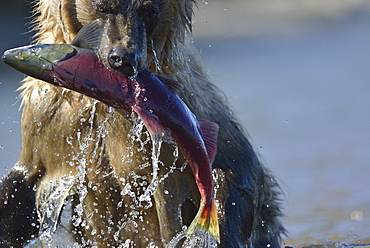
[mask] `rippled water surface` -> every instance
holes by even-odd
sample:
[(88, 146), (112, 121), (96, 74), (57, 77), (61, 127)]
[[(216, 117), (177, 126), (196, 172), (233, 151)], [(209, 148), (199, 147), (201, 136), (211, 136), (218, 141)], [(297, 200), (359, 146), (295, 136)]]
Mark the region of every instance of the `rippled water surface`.
[[(246, 19), (246, 23), (242, 23), (234, 11), (238, 8), (211, 2), (207, 5), (200, 3), (195, 24), (195, 44), (202, 50), (209, 73), (219, 87), (224, 90), (244, 127), (250, 135), (251, 140), (262, 159), (278, 178), (284, 191), (283, 204), (285, 215), (284, 222), (290, 236), (283, 241), (288, 245), (300, 246), (332, 240), (355, 244), (370, 243), (370, 38), (370, 11), (358, 9), (340, 18), (304, 23), (288, 30), (275, 26), (276, 30), (256, 33), (255, 31), (243, 34), (239, 30), (250, 24), (251, 19)], [(20, 120), (19, 103), (14, 92), (23, 76), (1, 63), (0, 68), (0, 174), (2, 175), (15, 163), (21, 148), (20, 141)], [(22, 17), (27, 16), (26, 12), (8, 14), (2, 12), (0, 30), (0, 51), (29, 43), (27, 35), (18, 35), (26, 31)], [(207, 14), (212, 11), (223, 13), (219, 18), (234, 17), (239, 21), (226, 29), (217, 29), (217, 22), (207, 18)], [(274, 26), (262, 22), (261, 28)], [(261, 24), (261, 20), (256, 20), (256, 25)], [(236, 30), (233, 37), (231, 28)]]

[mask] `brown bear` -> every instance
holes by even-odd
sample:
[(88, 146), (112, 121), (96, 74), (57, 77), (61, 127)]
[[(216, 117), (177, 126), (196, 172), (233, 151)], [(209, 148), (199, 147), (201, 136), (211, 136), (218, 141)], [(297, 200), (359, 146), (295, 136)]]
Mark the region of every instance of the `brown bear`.
[(96, 100), (66, 89), (60, 88), (29, 77), (22, 86), (22, 149), (17, 163), (2, 180), (0, 186), (0, 243), (5, 247), (21, 247), (31, 241), (40, 242), (44, 245), (64, 247), (68, 245), (78, 244), (82, 247), (177, 247), (184, 245), (199, 247), (279, 247), (281, 236), (285, 231), (280, 222), (279, 187), (271, 174), (260, 162), (230, 109), (224, 96), (210, 81), (202, 64), (202, 59), (193, 44), (191, 34), (193, 0), (39, 0), (35, 11), (36, 17), (34, 28), (37, 32), (37, 43), (70, 43), (79, 30), (91, 21), (99, 18), (103, 20), (103, 35), (98, 52), (101, 59), (108, 68), (129, 77), (147, 66), (154, 73), (177, 79), (184, 87), (179, 95), (198, 119), (211, 121), (219, 125), (218, 150), (213, 166), (213, 174), (220, 227), (221, 242), (217, 245), (203, 232), (185, 240), (185, 226), (189, 226), (199, 207), (199, 193), (191, 170), (173, 144), (164, 142), (161, 149), (158, 166), (159, 178), (156, 183), (156, 189), (148, 199), (140, 197), (151, 182), (153, 172), (152, 163), (151, 140), (136, 117), (124, 111), (111, 108)]

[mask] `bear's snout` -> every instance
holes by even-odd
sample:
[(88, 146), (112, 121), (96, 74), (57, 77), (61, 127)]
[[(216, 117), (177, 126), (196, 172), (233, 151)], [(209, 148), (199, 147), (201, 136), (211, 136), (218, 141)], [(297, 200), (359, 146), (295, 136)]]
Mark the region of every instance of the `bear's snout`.
[(132, 52), (130, 52), (127, 50), (121, 47), (114, 47), (109, 51), (108, 56), (108, 62), (111, 67), (116, 70), (128, 77), (130, 76), (134, 76), (137, 72), (137, 68), (138, 68), (137, 64), (136, 53)]

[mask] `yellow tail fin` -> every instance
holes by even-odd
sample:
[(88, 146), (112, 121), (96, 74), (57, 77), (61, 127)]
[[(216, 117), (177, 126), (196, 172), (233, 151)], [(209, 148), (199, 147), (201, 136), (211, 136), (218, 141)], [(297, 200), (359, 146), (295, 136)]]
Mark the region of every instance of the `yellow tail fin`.
[(219, 244), (220, 242), (220, 236), (218, 219), (217, 208), (214, 200), (212, 204), (209, 208), (205, 208), (205, 202), (201, 201), (200, 207), (197, 214), (188, 229), (187, 235), (190, 237), (194, 232), (195, 228), (195, 227), (203, 229), (211, 234), (215, 239)]

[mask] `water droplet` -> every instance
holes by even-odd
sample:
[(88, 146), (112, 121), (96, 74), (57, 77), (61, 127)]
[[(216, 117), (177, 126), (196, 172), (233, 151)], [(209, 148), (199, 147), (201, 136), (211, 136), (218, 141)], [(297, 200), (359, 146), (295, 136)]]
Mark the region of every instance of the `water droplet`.
[(354, 212), (353, 210), (350, 216), (351, 220), (360, 221), (363, 219), (363, 212), (360, 210), (355, 210)]
[(160, 63), (158, 57), (157, 58), (157, 53), (154, 47), (154, 42), (152, 38), (151, 41), (151, 46), (154, 57), (154, 62), (156, 66), (157, 71), (160, 71), (161, 69)]

